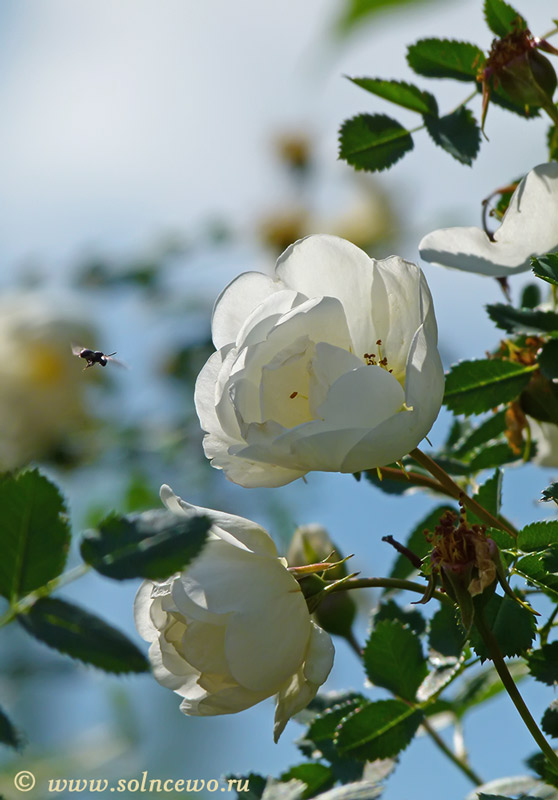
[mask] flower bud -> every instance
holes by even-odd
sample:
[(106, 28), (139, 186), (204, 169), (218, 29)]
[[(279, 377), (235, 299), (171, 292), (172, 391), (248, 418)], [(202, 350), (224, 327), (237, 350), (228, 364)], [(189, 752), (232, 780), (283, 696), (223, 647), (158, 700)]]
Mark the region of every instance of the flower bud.
[(315, 613), (316, 619), (321, 628), (332, 634), (347, 637), (351, 635), (351, 630), (356, 614), (356, 604), (347, 591), (339, 591), (327, 593), (326, 588), (331, 585), (331, 581), (341, 580), (347, 576), (345, 562), (323, 527), (316, 523), (296, 528), (286, 559), (291, 566), (302, 566), (326, 561), (331, 562), (339, 562), (335, 566), (328, 568), (323, 579), (314, 574), (298, 580), (311, 612)]

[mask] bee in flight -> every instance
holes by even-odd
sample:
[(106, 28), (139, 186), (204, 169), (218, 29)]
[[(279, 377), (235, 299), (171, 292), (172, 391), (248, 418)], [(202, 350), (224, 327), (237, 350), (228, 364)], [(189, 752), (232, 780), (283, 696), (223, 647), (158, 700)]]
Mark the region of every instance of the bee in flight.
[(126, 366), (120, 361), (112, 357), (116, 354), (116, 351), (110, 354), (105, 354), (100, 351), (94, 351), (88, 348), (84, 348), (78, 345), (72, 345), (72, 354), (87, 361), (85, 369), (89, 368), (97, 364), (99, 364), (104, 367), (110, 361), (121, 367)]

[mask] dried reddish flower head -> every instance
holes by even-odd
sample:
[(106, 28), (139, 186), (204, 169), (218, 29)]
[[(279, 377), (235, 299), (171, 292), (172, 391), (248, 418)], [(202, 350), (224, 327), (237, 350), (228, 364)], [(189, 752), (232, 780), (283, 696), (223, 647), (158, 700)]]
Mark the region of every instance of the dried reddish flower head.
[(531, 108), (548, 107), (551, 102), (557, 83), (556, 73), (551, 63), (539, 50), (557, 54), (557, 50), (545, 40), (534, 37), (528, 29), (522, 28), (519, 18), (515, 29), (502, 38), (494, 40), (488, 57), (478, 72), (477, 79), (482, 85), (483, 100), (482, 117), (482, 127), (484, 127), (491, 91), (501, 88), (513, 102), (523, 107), (527, 115), (531, 112)]

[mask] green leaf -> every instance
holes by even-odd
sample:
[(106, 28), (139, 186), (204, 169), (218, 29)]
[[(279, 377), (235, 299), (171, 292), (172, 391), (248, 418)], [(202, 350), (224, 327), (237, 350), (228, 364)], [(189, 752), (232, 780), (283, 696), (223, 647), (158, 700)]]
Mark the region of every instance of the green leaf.
[(346, 35), (350, 33), (361, 24), (367, 22), (379, 13), (400, 8), (409, 5), (415, 7), (420, 4), (425, 4), (430, 0), (347, 0), (343, 5), (343, 11), (341, 16), (337, 23), (337, 30), (339, 34)]
[(537, 358), (537, 361), (544, 376), (550, 380), (558, 378), (558, 339), (551, 339), (545, 343)]
[(352, 712), (368, 704), (369, 701), (363, 696), (358, 694), (354, 694), (347, 699), (333, 705), (323, 712), (315, 717), (308, 730), (306, 738), (319, 745), (325, 740), (329, 740), (333, 739), (336, 730), (340, 722)]
[[(520, 655), (530, 648), (535, 635), (535, 620), (532, 614), (509, 597), (494, 594), (490, 599), (484, 610), (485, 622), (496, 638), (503, 656), (508, 657)], [(473, 625), (471, 632), (471, 643), (477, 654), (484, 660), (490, 657), (483, 641)]]
[[(457, 716), (461, 717), (471, 708), (483, 704), (505, 690), (495, 667), (491, 664), (484, 667), (471, 677), (466, 677), (454, 699), (452, 707)], [(508, 662), (508, 668), (513, 678), (516, 683), (526, 677), (529, 669), (522, 658), (521, 660)]]
[(558, 701), (554, 700), (546, 710), (541, 721), (541, 726), (544, 732), (549, 736), (556, 738), (558, 737)]
[(558, 332), (558, 314), (551, 311), (544, 311), (524, 308), (518, 309), (508, 304), (499, 303), (486, 305), (486, 309), (489, 316), (496, 325), (509, 333), (524, 334), (550, 333)]
[(428, 115), (424, 115), (424, 122), (427, 130), (434, 142), (445, 150), (457, 160), (467, 165), (471, 166), (479, 151), (481, 134), (475, 118), (471, 111), (462, 106), (455, 111), (448, 115), (441, 117), (436, 117)]
[[(502, 470), (496, 469), (493, 475), (482, 484), (474, 495), (474, 499), (495, 517), (499, 516), (502, 499)], [(472, 518), (470, 512), (468, 512), (468, 519)]]
[(558, 253), (550, 253), (543, 256), (531, 259), (532, 272), (541, 279), (553, 285), (558, 285)]
[(23, 741), (21, 735), (1, 708), (0, 710), (0, 743), (8, 746), (16, 750), (20, 750), (23, 745)]
[(381, 171), (393, 165), (407, 152), (413, 149), (413, 141), (410, 133), (394, 119), (384, 115), (361, 114), (344, 122), (341, 128), (339, 140), (340, 145), (339, 156), (353, 166), (356, 170)]
[(533, 369), (514, 362), (491, 359), (464, 361), (452, 366), (446, 378), (444, 402), (453, 413), (469, 415), (482, 413), (516, 398), (529, 382)]
[(558, 576), (554, 575), (547, 570), (545, 563), (545, 554), (549, 551), (544, 551), (530, 554), (524, 557), (517, 562), (514, 567), (514, 571), (530, 583), (540, 589), (552, 598), (554, 602), (558, 602)]
[(457, 610), (442, 604), (431, 620), (429, 638), (429, 647), (437, 653), (445, 657), (453, 657), (457, 659), (461, 655), (466, 639), (466, 635), (464, 630), (458, 619)]
[(486, 21), (489, 27), (495, 35), (501, 38), (516, 29), (524, 30), (528, 27), (526, 22), (521, 15), (503, 0), (485, 0), (484, 7), (484, 13)]
[(542, 491), (542, 496), (541, 500), (544, 502), (554, 501), (558, 505), (558, 482), (554, 482), (548, 487)]
[(558, 160), (558, 125), (551, 125), (547, 133), (547, 143), (549, 156), (549, 160)]
[[(543, 779), (545, 783), (549, 784), (554, 787), (558, 787), (558, 771), (554, 765), (550, 763), (542, 752), (538, 751), (527, 759), (525, 761), (526, 765), (539, 775)], [(555, 797), (556, 793), (550, 796)]]
[(394, 757), (410, 744), (423, 717), (422, 713), (397, 700), (383, 700), (371, 703), (349, 715), (340, 725), (336, 739), (337, 748), (341, 753), (350, 755), (356, 759), (372, 761), (376, 759)]
[(0, 506), (2, 510), (2, 526), (0, 536), (0, 594), (9, 600), (14, 601), (39, 588), (58, 576), (64, 568), (70, 541), (70, 532), (63, 499), (57, 487), (37, 470), (33, 469), (15, 475), (7, 474), (0, 478)]
[(518, 461), (522, 456), (513, 452), (507, 443), (503, 442), (488, 446), (480, 451), (469, 463), (471, 473), (478, 472), (485, 469), (490, 469)]
[(532, 283), (534, 284), (527, 284), (522, 291), (520, 301), (520, 307), (533, 309), (540, 304), (542, 300), (539, 285)]
[(363, 658), (367, 677), (373, 684), (387, 689), (400, 698), (413, 701), (417, 690), (427, 674), (428, 669), (419, 638), (411, 629), (394, 620), (384, 620), (377, 624), (372, 632), (364, 649)]
[(506, 410), (504, 409), (491, 416), (477, 427), (468, 433), (457, 445), (454, 452), (457, 457), (463, 457), (484, 444), (497, 438), (503, 434), (506, 428)]
[(248, 775), (232, 774), (226, 775), (227, 779), (233, 779), (241, 782), (241, 785), (246, 785), (249, 789), (241, 793), (236, 789), (237, 798), (242, 798), (242, 800), (261, 800), (266, 787), (267, 779), (256, 773), (249, 773)]
[(421, 114), (438, 115), (438, 107), (435, 97), (429, 92), (420, 90), (415, 85), (400, 81), (377, 79), (364, 77), (360, 78), (348, 78), (355, 84), (371, 93), (403, 107)]
[(434, 669), (428, 674), (417, 691), (416, 698), (419, 703), (426, 703), (434, 698), (441, 693), (444, 688), (449, 684), (462, 669), (465, 658), (464, 653), (459, 660), (450, 659), (447, 661), (436, 665)]
[(112, 673), (140, 673), (149, 671), (149, 663), (139, 649), (124, 635), (93, 614), (65, 601), (53, 598), (42, 598), (35, 603), (27, 614), (18, 616), (18, 621), (27, 632), (50, 647), (81, 661)]
[(388, 600), (382, 602), (374, 613), (373, 620), (374, 627), (379, 623), (386, 620), (391, 621), (398, 621), (403, 625), (407, 626), (420, 636), (426, 630), (426, 621), (416, 606), (411, 609), (403, 609), (393, 600)]
[(542, 521), (530, 523), (519, 531), (517, 541), (517, 546), (521, 551), (526, 552), (540, 551), (546, 549), (549, 545), (558, 543), (558, 521), (554, 520), (552, 521)]
[(164, 580), (174, 573), (181, 570), (200, 553), (205, 543), (211, 520), (203, 516), (180, 517), (166, 510), (156, 510), (122, 517), (110, 517), (100, 525), (99, 530), (87, 534), (82, 538), (81, 551), (82, 558), (100, 573), (108, 577), (119, 580), (141, 577), (156, 580)]
[(477, 71), (484, 64), (485, 58), (482, 50), (474, 44), (452, 40), (432, 38), (426, 38), (418, 41), (408, 47), (407, 60), (409, 65), (416, 73), (426, 77), (439, 78), (449, 78), (462, 81), (471, 81), (476, 82)]
[(526, 659), (531, 675), (538, 681), (547, 685), (552, 686), (558, 682), (558, 642), (552, 642), (527, 655)]
[(306, 762), (292, 767), (287, 771), (281, 774), (280, 779), (283, 783), (292, 780), (298, 780), (303, 782), (307, 787), (302, 796), (303, 800), (307, 800), (313, 797), (319, 793), (332, 787), (335, 782), (335, 777), (330, 767), (316, 762)]
[[(437, 506), (434, 510), (433, 510), (418, 523), (411, 533), (406, 542), (406, 547), (421, 559), (431, 550), (431, 545), (426, 539), (424, 535), (425, 530), (433, 531), (438, 524), (441, 516), (448, 511), (455, 511), (455, 508), (447, 504)], [(399, 555), (397, 558), (391, 571), (389, 577), (394, 578), (405, 579), (417, 571), (410, 561), (404, 555)]]

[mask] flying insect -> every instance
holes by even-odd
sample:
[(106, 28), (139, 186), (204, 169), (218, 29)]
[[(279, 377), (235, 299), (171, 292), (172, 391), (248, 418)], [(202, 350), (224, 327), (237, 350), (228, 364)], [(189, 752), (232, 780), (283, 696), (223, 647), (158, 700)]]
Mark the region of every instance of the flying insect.
[(91, 349), (82, 347), (78, 345), (72, 345), (72, 352), (74, 355), (83, 359), (87, 362), (84, 369), (88, 369), (96, 364), (99, 364), (104, 367), (110, 361), (121, 367), (126, 366), (120, 361), (112, 357), (117, 353), (115, 352), (108, 354), (106, 354), (100, 351), (95, 351)]

